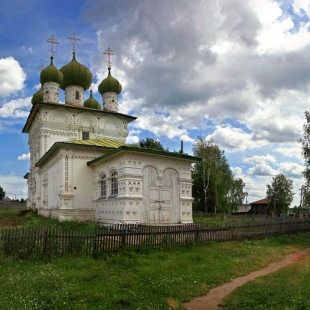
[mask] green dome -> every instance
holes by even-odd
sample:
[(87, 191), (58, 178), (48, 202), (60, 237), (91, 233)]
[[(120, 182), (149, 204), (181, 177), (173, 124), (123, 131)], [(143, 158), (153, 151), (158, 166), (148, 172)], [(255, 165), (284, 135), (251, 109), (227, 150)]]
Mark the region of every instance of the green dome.
[(113, 92), (118, 94), (122, 91), (122, 87), (118, 80), (112, 77), (110, 72), (111, 68), (107, 68), (109, 69), (108, 77), (102, 81), (98, 87), (98, 90), (100, 94), (103, 94), (107, 92)]
[(87, 99), (84, 103), (84, 107), (95, 109), (101, 109), (101, 107), (99, 103), (96, 99), (93, 98), (92, 91), (90, 91), (90, 95), (89, 99)]
[(40, 89), (40, 90), (35, 93), (32, 98), (31, 103), (34, 104), (36, 102), (43, 102), (43, 90), (42, 85)]
[(63, 75), (59, 70), (54, 67), (53, 62), (53, 57), (51, 57), (51, 61), (49, 66), (41, 71), (40, 78), (40, 82), (42, 85), (48, 82), (54, 82), (60, 85), (61, 84), (63, 79)]
[(89, 88), (91, 84), (92, 80), (92, 75), (89, 69), (83, 65), (77, 62), (75, 57), (75, 53), (73, 53), (73, 57), (72, 61), (68, 64), (62, 67), (60, 70), (63, 74), (63, 79), (62, 83), (60, 87), (61, 87), (64, 91), (67, 86), (77, 85), (83, 87), (84, 89), (85, 90)]

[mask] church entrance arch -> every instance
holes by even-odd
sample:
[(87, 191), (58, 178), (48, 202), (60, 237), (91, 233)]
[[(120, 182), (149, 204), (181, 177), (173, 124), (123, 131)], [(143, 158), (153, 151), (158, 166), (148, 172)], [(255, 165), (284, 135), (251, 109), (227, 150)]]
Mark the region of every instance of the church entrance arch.
[(164, 170), (163, 175), (160, 177), (156, 168), (152, 166), (146, 166), (143, 170), (143, 188), (144, 222), (152, 224), (160, 224), (177, 223), (179, 220), (179, 195), (178, 172), (170, 168)]

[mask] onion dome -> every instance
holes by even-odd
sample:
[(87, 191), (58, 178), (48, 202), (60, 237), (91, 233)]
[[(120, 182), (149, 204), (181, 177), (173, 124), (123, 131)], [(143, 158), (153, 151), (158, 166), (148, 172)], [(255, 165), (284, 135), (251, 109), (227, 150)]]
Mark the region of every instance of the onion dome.
[(42, 85), (40, 89), (40, 90), (36, 92), (33, 96), (31, 100), (31, 103), (34, 104), (36, 102), (43, 102), (43, 90)]
[(60, 87), (61, 87), (64, 91), (67, 86), (71, 86), (76, 85), (84, 88), (84, 90), (88, 89), (90, 87), (92, 80), (92, 75), (89, 69), (83, 65), (76, 61), (75, 54), (74, 52), (72, 61), (68, 64), (62, 67), (60, 70), (62, 72), (64, 77), (62, 83)]
[(99, 93), (102, 94), (109, 92), (113, 92), (117, 94), (119, 94), (122, 90), (122, 86), (117, 79), (113, 78), (111, 74), (111, 69), (109, 66), (108, 71), (109, 69), (108, 77), (106, 78), (99, 84), (98, 89)]
[(95, 109), (99, 109), (100, 111), (101, 107), (98, 101), (97, 100), (93, 98), (92, 91), (90, 91), (90, 95), (89, 99), (87, 99), (84, 103), (84, 107)]
[(51, 57), (51, 61), (49, 66), (41, 71), (40, 78), (40, 82), (42, 85), (49, 82), (54, 82), (58, 84), (59, 85), (61, 84), (63, 79), (63, 75), (59, 70), (54, 67), (53, 62), (53, 57)]

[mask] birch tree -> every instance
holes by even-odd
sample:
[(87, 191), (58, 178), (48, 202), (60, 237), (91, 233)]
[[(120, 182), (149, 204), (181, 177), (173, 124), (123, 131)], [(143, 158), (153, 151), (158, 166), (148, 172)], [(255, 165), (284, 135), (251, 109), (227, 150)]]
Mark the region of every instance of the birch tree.
[(193, 146), (193, 154), (196, 156), (201, 158), (201, 162), (195, 164), (193, 170), (193, 187), (194, 207), (199, 210), (202, 210), (206, 212), (228, 211), (229, 207), (229, 203), (228, 194), (232, 179), (232, 173), (224, 155), (224, 151), (220, 150), (219, 148), (213, 140), (205, 140), (200, 137), (198, 137)]

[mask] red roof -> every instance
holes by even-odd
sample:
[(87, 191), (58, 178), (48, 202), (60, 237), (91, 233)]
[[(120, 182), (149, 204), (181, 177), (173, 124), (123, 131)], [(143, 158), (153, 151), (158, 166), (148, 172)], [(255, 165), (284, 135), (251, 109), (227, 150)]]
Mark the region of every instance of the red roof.
[(266, 198), (250, 203), (251, 205), (255, 204), (253, 205), (261, 205), (266, 204), (267, 205), (269, 201), (268, 198)]

